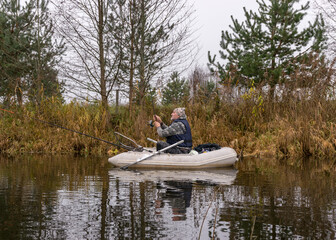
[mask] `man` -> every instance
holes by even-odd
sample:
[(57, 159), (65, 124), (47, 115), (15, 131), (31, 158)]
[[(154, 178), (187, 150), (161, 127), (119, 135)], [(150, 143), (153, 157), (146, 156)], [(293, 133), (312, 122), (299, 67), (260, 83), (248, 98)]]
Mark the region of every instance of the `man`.
[(192, 149), (192, 138), (190, 126), (186, 119), (185, 108), (175, 108), (171, 114), (172, 125), (168, 126), (164, 124), (159, 116), (155, 115), (153, 117), (154, 122), (154, 126), (157, 128), (157, 132), (160, 137), (165, 137), (167, 142), (157, 141), (157, 150), (160, 150), (181, 140), (184, 140), (184, 142), (176, 147), (167, 150), (164, 152), (175, 154), (189, 153)]

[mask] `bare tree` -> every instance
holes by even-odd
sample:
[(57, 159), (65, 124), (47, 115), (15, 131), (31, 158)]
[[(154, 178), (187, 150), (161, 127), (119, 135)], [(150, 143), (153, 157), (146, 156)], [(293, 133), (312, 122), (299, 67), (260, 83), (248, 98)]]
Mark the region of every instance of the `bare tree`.
[(195, 67), (190, 73), (188, 77), (191, 91), (191, 97), (193, 102), (194, 102), (200, 88), (205, 86), (209, 79), (209, 78), (211, 75), (210, 71), (208, 69), (204, 69), (198, 66), (195, 66)]
[(79, 98), (95, 100), (100, 100), (104, 108), (107, 109), (109, 97), (110, 97), (114, 86), (117, 82), (121, 60), (118, 47), (110, 36), (109, 25), (114, 23), (108, 23), (109, 15), (113, 6), (111, 1), (107, 0), (53, 0), (56, 11), (55, 18), (58, 28), (59, 33), (64, 37), (68, 46), (68, 50), (63, 67), (63, 72), (64, 76), (67, 80), (68, 91)]
[(121, 46), (121, 59), (120, 84), (124, 86), (122, 88), (124, 94), (128, 97), (129, 101), (129, 109), (131, 113), (132, 107), (134, 88), (134, 83), (136, 55), (135, 48), (136, 43), (138, 39), (136, 35), (137, 28), (139, 27), (139, 19), (137, 16), (137, 7), (136, 0), (122, 1), (124, 0), (117, 0), (115, 3), (115, 7), (113, 12), (110, 16), (110, 22), (114, 24), (110, 26), (111, 34), (117, 45)]
[(323, 16), (325, 20), (326, 24), (329, 41), (328, 47), (330, 51), (333, 55), (333, 57), (336, 57), (336, 0), (315, 0), (315, 5), (318, 10)]
[(162, 75), (165, 71), (178, 70), (182, 71), (191, 65), (197, 53), (197, 48), (193, 38), (193, 30), (191, 26), (193, 22), (193, 7), (189, 5), (187, 0), (170, 0), (166, 1), (146, 0), (119, 0), (114, 16), (118, 18), (122, 27), (118, 27), (118, 40), (122, 46), (124, 60), (122, 66), (124, 83), (128, 92), (130, 108), (134, 100), (141, 105), (153, 81), (158, 75)]

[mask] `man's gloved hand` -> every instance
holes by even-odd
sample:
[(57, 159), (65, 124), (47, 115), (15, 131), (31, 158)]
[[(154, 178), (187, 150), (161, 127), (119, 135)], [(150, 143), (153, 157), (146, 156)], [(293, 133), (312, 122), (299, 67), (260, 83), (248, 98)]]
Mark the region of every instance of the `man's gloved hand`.
[(153, 118), (154, 121), (159, 122), (160, 125), (162, 122), (161, 118), (159, 116), (155, 115), (153, 117)]

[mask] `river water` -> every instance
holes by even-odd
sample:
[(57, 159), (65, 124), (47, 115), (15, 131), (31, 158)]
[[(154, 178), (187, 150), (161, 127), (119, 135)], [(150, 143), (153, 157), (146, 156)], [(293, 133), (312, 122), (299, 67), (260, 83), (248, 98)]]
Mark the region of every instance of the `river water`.
[(279, 166), (267, 169), (261, 169), (251, 160), (245, 160), (248, 166), (242, 165), (239, 171), (235, 169), (218, 169), (211, 171), (125, 171), (113, 168), (105, 158), (34, 155), (25, 155), (16, 158), (0, 157), (0, 239), (335, 239), (336, 215), (335, 177), (331, 173), (314, 170), (295, 170), (287, 166)]

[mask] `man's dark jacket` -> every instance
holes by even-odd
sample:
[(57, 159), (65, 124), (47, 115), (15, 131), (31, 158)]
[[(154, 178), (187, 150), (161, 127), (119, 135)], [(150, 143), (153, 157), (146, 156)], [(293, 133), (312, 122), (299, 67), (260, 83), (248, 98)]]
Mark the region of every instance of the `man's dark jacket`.
[(192, 140), (191, 129), (189, 124), (187, 120), (185, 119), (178, 119), (173, 121), (174, 122), (182, 122), (184, 125), (186, 129), (186, 131), (184, 134), (180, 134), (169, 136), (167, 137), (167, 141), (170, 145), (175, 143), (181, 140), (184, 140), (184, 142), (178, 146), (182, 147), (186, 147), (191, 148), (192, 146)]

